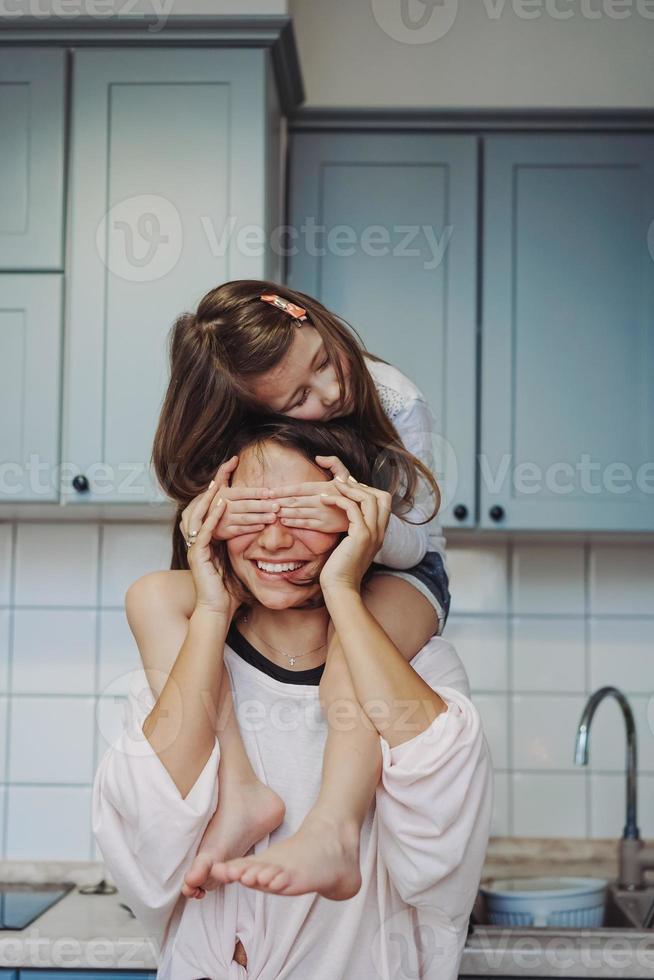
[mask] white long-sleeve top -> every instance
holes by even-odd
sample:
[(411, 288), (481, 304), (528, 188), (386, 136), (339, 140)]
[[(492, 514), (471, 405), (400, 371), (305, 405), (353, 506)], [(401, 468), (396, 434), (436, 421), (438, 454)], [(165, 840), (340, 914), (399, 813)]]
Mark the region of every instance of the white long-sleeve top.
[[(405, 447), (433, 472), (435, 443), (434, 415), (425, 397), (419, 388), (396, 367), (365, 357), (365, 362), (377, 390), (383, 410), (395, 427)], [(375, 561), (396, 569), (407, 569), (419, 563), (428, 551), (437, 551), (441, 556), (446, 569), (446, 541), (437, 516), (425, 524), (408, 523), (424, 520), (432, 513), (434, 500), (422, 478), (420, 479), (412, 508), (401, 516), (391, 513), (382, 546), (375, 556)]]
[[(96, 773), (92, 796), (92, 826), (104, 859), (121, 893), (160, 950), (160, 980), (245, 980), (395, 980), (400, 976), (446, 980), (456, 978), (487, 845), (492, 797), (490, 756), (476, 708), (471, 704), (465, 670), (451, 644), (435, 635), (410, 663), (448, 705), (425, 731), (392, 748), (381, 735), (382, 774), (361, 833), (361, 890), (349, 900), (336, 903), (314, 893), (291, 897), (263, 893), (235, 882), (208, 892), (201, 900), (184, 898), (179, 891), (219, 797), (219, 739), (191, 791), (184, 799), (140, 728), (155, 701), (142, 669), (133, 672), (127, 723), (116, 742), (103, 755)], [(273, 678), (226, 646), (225, 659), (244, 743), (256, 774), (286, 801), (284, 823), (254, 846), (255, 854), (296, 830), (318, 794), (327, 726), (321, 710), (315, 668), (311, 683), (291, 683)], [(237, 937), (242, 941), (249, 962), (246, 969), (232, 960)]]

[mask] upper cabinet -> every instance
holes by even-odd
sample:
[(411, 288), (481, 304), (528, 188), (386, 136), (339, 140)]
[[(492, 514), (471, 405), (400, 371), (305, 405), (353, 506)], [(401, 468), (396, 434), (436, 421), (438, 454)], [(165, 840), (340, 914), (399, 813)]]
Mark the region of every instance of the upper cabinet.
[(476, 137), (421, 134), (305, 132), (292, 137), (289, 182), (290, 223), (293, 239), (287, 278), (290, 286), (313, 295), (355, 327), (370, 350), (399, 368), (415, 382), (428, 399), (435, 417), (434, 468), (444, 491), (443, 523), (470, 526), (475, 522), (476, 310), (477, 145)]
[(496, 136), (485, 140), (484, 175), (482, 363), (481, 376), (480, 525), (521, 529), (652, 530), (654, 521), (654, 135)]
[(0, 48), (0, 227), (0, 270), (59, 270), (63, 268), (64, 133), (65, 80), (65, 52), (60, 50)]
[(54, 502), (58, 497), (57, 479), (59, 462), (60, 370), (62, 343), (62, 274), (9, 274), (5, 273), (0, 275), (0, 461), (2, 472), (0, 499), (8, 501)]
[(70, 253), (64, 415), (64, 457), (69, 467), (61, 486), (63, 502), (145, 502), (162, 498), (148, 466), (155, 429), (168, 378), (166, 337), (177, 314), (194, 309), (204, 292), (226, 280), (279, 274), (266, 243), (272, 224), (281, 221), (275, 196), (279, 173), (279, 111), (267, 51), (260, 49), (137, 49), (79, 50), (74, 57), (72, 108)]

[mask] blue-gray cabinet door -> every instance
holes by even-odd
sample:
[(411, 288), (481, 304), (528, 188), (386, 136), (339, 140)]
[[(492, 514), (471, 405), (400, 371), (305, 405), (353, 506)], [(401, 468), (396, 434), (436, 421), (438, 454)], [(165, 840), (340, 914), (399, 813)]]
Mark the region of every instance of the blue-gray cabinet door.
[(71, 179), (70, 284), (68, 303), (64, 457), (90, 485), (77, 493), (69, 477), (61, 486), (64, 502), (145, 502), (162, 497), (151, 474), (149, 462), (156, 424), (168, 379), (167, 335), (177, 315), (194, 309), (204, 293), (227, 279), (261, 277), (266, 267), (266, 250), (253, 240), (266, 228), (266, 52), (254, 49), (141, 49), (77, 51), (74, 62)]
[(18, 974), (16, 971), (4, 969), (0, 969), (0, 980), (17, 980)]
[(0, 270), (55, 270), (63, 268), (63, 248), (65, 51), (53, 49), (0, 48), (0, 229)]
[(60, 417), (60, 383), (62, 347), (62, 278), (61, 274), (1, 273), (0, 278), (0, 435), (2, 479), (0, 483), (0, 502), (24, 501), (50, 502), (58, 500)]
[[(290, 286), (315, 296), (354, 326), (370, 350), (397, 366), (419, 386), (432, 407), (439, 436), (435, 441), (435, 472), (443, 492), (442, 523), (468, 527), (475, 522), (474, 469), (476, 401), (476, 273), (477, 143), (475, 137), (426, 134), (305, 132), (293, 135), (290, 151), (290, 228), (287, 278)], [(451, 515), (455, 505), (464, 506), (468, 515), (459, 521)]]
[(485, 141), (483, 272), (481, 449), (479, 460), (481, 525), (522, 529), (654, 530), (654, 135), (495, 135)]

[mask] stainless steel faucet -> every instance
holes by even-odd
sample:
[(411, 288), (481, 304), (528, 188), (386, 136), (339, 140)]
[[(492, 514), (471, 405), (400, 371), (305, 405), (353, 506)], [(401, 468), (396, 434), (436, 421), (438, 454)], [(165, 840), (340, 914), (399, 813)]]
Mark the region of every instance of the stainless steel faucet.
[(614, 697), (620, 706), (625, 721), (627, 745), (626, 760), (626, 819), (620, 849), (619, 886), (627, 890), (645, 888), (644, 871), (654, 868), (654, 848), (645, 846), (640, 837), (637, 822), (637, 737), (634, 717), (628, 700), (620, 690), (613, 686), (606, 686), (599, 689), (590, 696), (583, 711), (577, 730), (575, 746), (575, 765), (588, 765), (588, 755), (590, 727), (595, 711), (604, 698), (608, 696)]

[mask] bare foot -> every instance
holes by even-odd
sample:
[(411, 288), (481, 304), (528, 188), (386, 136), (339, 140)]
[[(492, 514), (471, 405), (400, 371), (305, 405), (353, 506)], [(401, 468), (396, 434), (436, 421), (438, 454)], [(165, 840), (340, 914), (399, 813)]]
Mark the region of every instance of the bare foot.
[(246, 783), (235, 783), (220, 788), (219, 804), (206, 829), (193, 862), (185, 877), (181, 893), (188, 897), (202, 898), (207, 891), (216, 888), (219, 882), (210, 877), (210, 871), (215, 862), (226, 861), (246, 854), (255, 843), (279, 826), (284, 818), (285, 804), (278, 794), (257, 779)]
[(242, 885), (275, 894), (296, 895), (314, 892), (333, 900), (345, 900), (355, 895), (361, 887), (361, 877), (359, 863), (359, 831), (357, 827), (344, 826), (331, 818), (314, 812), (308, 815), (296, 833), (284, 840), (276, 842), (260, 854), (214, 863), (210, 870), (211, 879), (219, 883), (239, 881)]

